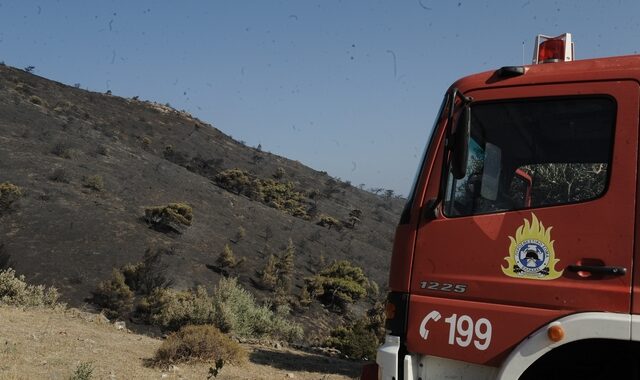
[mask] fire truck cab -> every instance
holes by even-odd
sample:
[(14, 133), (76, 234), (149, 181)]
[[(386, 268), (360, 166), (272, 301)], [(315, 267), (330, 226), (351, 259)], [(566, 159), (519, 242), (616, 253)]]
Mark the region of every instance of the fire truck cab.
[(640, 55), (574, 61), (570, 34), (554, 37), (537, 36), (533, 65), (507, 67), (466, 77), (454, 83), (446, 94), (430, 138), (409, 199), (397, 227), (390, 270), (386, 342), (378, 349), (377, 364), (363, 372), (363, 378), (390, 380), (469, 379), (640, 379), (640, 280), (637, 275), (640, 263), (638, 216), (638, 138), (640, 106)]

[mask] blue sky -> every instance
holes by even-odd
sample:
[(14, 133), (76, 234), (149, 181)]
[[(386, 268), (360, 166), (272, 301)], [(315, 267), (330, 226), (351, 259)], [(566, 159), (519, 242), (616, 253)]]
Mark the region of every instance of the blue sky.
[(36, 74), (71, 85), (79, 82), (83, 88), (128, 97), (137, 96), (183, 109), (253, 147), (261, 144), (263, 149), (298, 161), (357, 185), (388, 188), (406, 196), (444, 91), (457, 78), (472, 73), (524, 62), (530, 63), (535, 34), (573, 33), (577, 59), (637, 53), (640, 49), (640, 1), (434, 1), (430, 0), (402, 1), (266, 1), (17, 1), (0, 0), (0, 60), (17, 67), (35, 66)]

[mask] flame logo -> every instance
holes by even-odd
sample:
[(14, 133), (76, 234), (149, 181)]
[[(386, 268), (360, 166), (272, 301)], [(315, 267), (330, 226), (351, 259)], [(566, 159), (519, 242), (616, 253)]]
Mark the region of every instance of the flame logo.
[(507, 267), (501, 267), (504, 274), (511, 277), (518, 278), (545, 280), (551, 280), (559, 278), (564, 271), (558, 271), (554, 268), (560, 260), (556, 258), (553, 246), (554, 242), (551, 238), (551, 227), (546, 228), (532, 212), (531, 222), (524, 218), (524, 224), (517, 229), (514, 237), (510, 236), (509, 256), (504, 258), (507, 262)]

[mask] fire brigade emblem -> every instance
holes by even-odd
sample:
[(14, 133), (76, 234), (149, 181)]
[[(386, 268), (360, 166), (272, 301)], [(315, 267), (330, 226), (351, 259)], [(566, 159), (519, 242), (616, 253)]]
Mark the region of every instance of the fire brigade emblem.
[(507, 262), (507, 266), (502, 268), (503, 273), (508, 276), (516, 278), (520, 278), (544, 280), (552, 280), (561, 276), (564, 271), (558, 271), (554, 268), (560, 260), (556, 258), (550, 234), (552, 227), (545, 228), (543, 224), (538, 220), (533, 212), (531, 222), (524, 218), (524, 224), (517, 229), (514, 237), (510, 236), (509, 256), (504, 258)]

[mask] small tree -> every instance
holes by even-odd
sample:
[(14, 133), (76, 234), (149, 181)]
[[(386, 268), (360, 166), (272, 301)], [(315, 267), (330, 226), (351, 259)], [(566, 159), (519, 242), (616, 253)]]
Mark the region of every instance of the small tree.
[(260, 199), (261, 187), (261, 182), (247, 172), (243, 170), (235, 168), (236, 169), (228, 169), (221, 172), (215, 176), (214, 180), (219, 186), (229, 191), (239, 195), (244, 195), (252, 199)]
[(225, 244), (223, 251), (220, 254), (216, 260), (216, 262), (220, 268), (233, 267), (236, 263), (236, 259), (234, 254), (232, 250), (228, 244)]
[(300, 306), (304, 307), (308, 307), (312, 302), (311, 294), (310, 293), (307, 288), (307, 286), (303, 286), (301, 290), (299, 298), (299, 302)]
[(278, 261), (276, 265), (277, 273), (277, 287), (284, 291), (286, 294), (290, 291), (292, 284), (293, 271), (294, 267), (295, 249), (291, 238), (289, 238), (287, 246), (283, 252), (279, 256)]
[(142, 294), (151, 294), (154, 289), (163, 289), (167, 288), (173, 284), (173, 280), (168, 277), (167, 274), (169, 268), (168, 264), (163, 263), (162, 257), (173, 254), (170, 249), (162, 248), (155, 249), (149, 248), (145, 252), (142, 261), (134, 264), (129, 263), (121, 267), (121, 271), (124, 276), (126, 285), (133, 291)]
[(338, 306), (342, 312), (346, 311), (347, 305), (367, 295), (367, 290), (369, 287), (369, 281), (360, 267), (355, 266), (348, 261), (344, 260), (334, 262), (315, 276), (304, 279), (308, 286), (313, 289), (315, 295), (328, 304)]
[(8, 210), (12, 205), (16, 201), (23, 196), (21, 189), (17, 186), (11, 183), (6, 182), (4, 183), (0, 183), (0, 215), (3, 210)]
[(343, 354), (351, 358), (368, 360), (375, 357), (376, 349), (379, 344), (376, 334), (367, 325), (367, 318), (362, 318), (357, 320), (352, 324), (337, 328), (331, 331), (330, 336), (324, 344), (328, 346), (337, 348)]
[(133, 293), (125, 282), (125, 278), (121, 271), (113, 269), (112, 274), (112, 278), (101, 282), (93, 293), (93, 302), (103, 308), (109, 318), (121, 317), (132, 311), (133, 301)]

